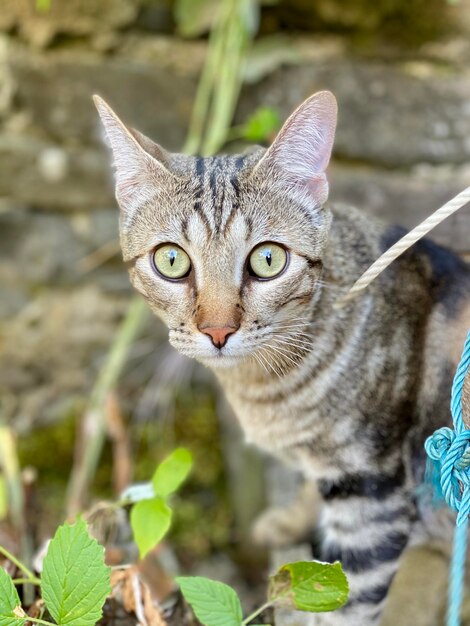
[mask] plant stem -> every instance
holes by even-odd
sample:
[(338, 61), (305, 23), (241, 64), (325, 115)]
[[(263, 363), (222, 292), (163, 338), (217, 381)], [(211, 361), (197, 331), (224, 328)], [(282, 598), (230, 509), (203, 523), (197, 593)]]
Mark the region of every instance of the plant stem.
[(23, 617), (21, 616), (15, 616), (15, 619), (21, 619), (25, 621), (40, 624), (46, 626), (58, 626), (55, 623), (37, 618), (35, 618), (31, 617), (27, 615)]
[[(34, 576), (23, 563), (25, 562), (30, 564), (32, 560), (32, 541), (25, 518), (25, 509), (24, 486), (22, 480), (17, 450), (15, 433), (11, 428), (0, 420), (0, 464), (3, 468), (8, 487), (8, 493), (10, 501), (10, 513), (13, 525), (17, 529), (19, 538), (19, 550), (21, 562), (10, 555), (8, 557), (13, 562), (29, 576), (34, 578)], [(34, 592), (32, 587), (25, 586), (23, 592), (23, 600), (29, 604), (33, 602), (34, 598)]]
[(241, 626), (245, 626), (256, 617), (265, 610), (273, 605), (274, 601), (272, 600), (267, 602), (257, 609), (251, 614), (242, 621)]
[(241, 70), (248, 38), (247, 26), (245, 22), (247, 0), (226, 0), (227, 6), (227, 14), (221, 27), (223, 44), (220, 54), (217, 84), (215, 84), (211, 109), (211, 122), (208, 128), (201, 150), (202, 154), (206, 156), (217, 152), (225, 142), (235, 108), (241, 86)]
[(12, 554), (8, 550), (2, 546), (0, 546), (0, 553), (13, 563), (17, 568), (25, 573), (29, 580), (26, 582), (32, 582), (37, 579), (32, 571), (30, 570), (20, 561)]
[(41, 582), (39, 578), (38, 578), (32, 577), (34, 578), (16, 578), (12, 580), (15, 585), (26, 584), (40, 585)]
[[(210, 103), (213, 86), (216, 78), (217, 65), (219, 61), (221, 47), (223, 42), (219, 34), (219, 30), (218, 23), (223, 19), (220, 14), (217, 18), (217, 23), (211, 31), (209, 37), (209, 42), (204, 65), (201, 75), (196, 93), (195, 101), (190, 121), (187, 138), (182, 152), (189, 154), (198, 154), (200, 147), (204, 133), (204, 129)], [(218, 10), (222, 11), (223, 7)]]
[(128, 351), (141, 325), (147, 310), (146, 303), (140, 298), (132, 300), (125, 318), (119, 329), (111, 349), (92, 392), (88, 406), (82, 424), (82, 435), (77, 452), (74, 465), (67, 490), (67, 517), (73, 517), (82, 509), (86, 493), (92, 480), (97, 468), (106, 433), (106, 400), (108, 395), (115, 386), (122, 371)]

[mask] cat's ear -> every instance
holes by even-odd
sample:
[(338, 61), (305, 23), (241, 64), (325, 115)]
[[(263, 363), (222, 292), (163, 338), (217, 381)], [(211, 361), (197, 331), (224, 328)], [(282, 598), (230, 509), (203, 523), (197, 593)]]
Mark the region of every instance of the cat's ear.
[(102, 98), (95, 95), (93, 99), (100, 116), (113, 154), (116, 179), (116, 197), (121, 209), (127, 214), (131, 214), (141, 205), (152, 198), (157, 188), (166, 184), (173, 176), (168, 169), (168, 156), (162, 148), (140, 133), (132, 129), (128, 129)]
[(275, 179), (294, 193), (298, 192), (299, 199), (305, 199), (310, 203), (314, 200), (315, 206), (322, 206), (328, 197), (328, 184), (325, 173), (331, 155), (335, 133), (337, 117), (337, 101), (330, 91), (322, 91), (310, 97), (294, 111), (285, 123), (272, 144), (255, 167), (254, 171)]

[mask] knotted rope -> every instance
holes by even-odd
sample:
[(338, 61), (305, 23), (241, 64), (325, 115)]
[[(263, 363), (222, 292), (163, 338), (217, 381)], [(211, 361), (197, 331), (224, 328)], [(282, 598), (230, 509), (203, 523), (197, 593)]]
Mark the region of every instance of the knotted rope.
[(447, 626), (459, 626), (460, 620), (460, 613), (463, 596), (468, 524), (470, 513), (470, 431), (467, 427), (470, 416), (464, 416), (463, 405), (463, 393), (466, 377), (470, 375), (470, 331), (464, 346), (462, 357), (454, 378), (451, 397), (451, 413), (454, 426), (453, 430), (447, 427), (439, 428), (425, 441), (425, 449), (429, 457), (435, 464), (440, 473), (440, 484), (444, 498), (449, 506), (457, 511), (457, 526), (455, 531), (449, 585), (449, 601), (447, 617)]

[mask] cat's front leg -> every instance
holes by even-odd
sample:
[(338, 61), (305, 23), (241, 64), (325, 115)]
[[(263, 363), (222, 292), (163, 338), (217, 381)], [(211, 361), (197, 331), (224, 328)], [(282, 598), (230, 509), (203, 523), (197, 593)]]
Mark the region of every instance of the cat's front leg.
[(264, 511), (255, 521), (252, 532), (253, 538), (257, 544), (271, 548), (277, 548), (291, 546), (311, 538), (313, 530), (318, 524), (322, 502), (316, 483), (307, 480), (301, 487), (295, 499), (288, 505), (281, 507), (271, 507)]
[(346, 476), (333, 484), (324, 482), (319, 485), (325, 501), (322, 518), (323, 541), (320, 558), (328, 562), (340, 561), (348, 577), (350, 592), (349, 600), (346, 606), (337, 612), (316, 615), (312, 623), (316, 626), (375, 626), (379, 621), (393, 577), (397, 571), (399, 560), (409, 541), (414, 511), (414, 506), (403, 484), (403, 476), (398, 472), (395, 476), (371, 475)]

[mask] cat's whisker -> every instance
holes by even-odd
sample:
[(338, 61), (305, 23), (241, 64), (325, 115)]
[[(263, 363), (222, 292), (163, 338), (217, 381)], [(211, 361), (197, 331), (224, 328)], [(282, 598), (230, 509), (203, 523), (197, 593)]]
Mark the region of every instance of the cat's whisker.
[(272, 335), (280, 338), (289, 339), (295, 339), (311, 341), (311, 334), (303, 331), (295, 327), (287, 327), (285, 328), (278, 328), (280, 329), (274, 328), (272, 334)]
[(265, 350), (266, 346), (262, 346), (258, 351), (258, 354), (266, 364), (269, 369), (279, 377), (281, 377), (282, 373), (282, 370), (279, 371), (277, 367), (263, 354), (264, 349)]
[(250, 355), (263, 369), (269, 376), (269, 371), (261, 360), (258, 353), (255, 352)]
[(270, 341), (274, 341), (276, 344), (289, 347), (295, 347), (306, 351), (311, 348), (311, 341), (310, 343), (302, 341), (298, 341), (294, 339), (286, 340), (281, 339), (277, 337), (272, 337)]
[(305, 324), (300, 326), (296, 323), (288, 325), (282, 325), (272, 326), (270, 327), (272, 331), (286, 331), (284, 332), (291, 331), (295, 331), (304, 334), (308, 334), (307, 329), (308, 328)]
[(311, 340), (312, 342), (311, 336), (305, 334), (295, 333), (276, 333), (276, 332), (272, 334), (272, 337), (275, 337), (276, 339), (284, 341), (285, 343), (289, 343), (293, 341), (300, 343), (304, 343), (307, 345), (311, 345)]
[(297, 360), (286, 351), (278, 346), (274, 346), (270, 344), (266, 344), (266, 348), (271, 350), (278, 354), (283, 358), (290, 362), (295, 366), (299, 365), (299, 360)]
[(303, 323), (307, 325), (308, 325), (313, 322), (307, 317), (290, 317), (287, 319), (279, 320), (275, 320), (269, 323), (272, 325), (273, 324), (280, 324), (296, 322)]
[(271, 369), (269, 363), (266, 359), (262, 353), (262, 348), (258, 348), (252, 355), (256, 355), (259, 361), (263, 366), (265, 370), (269, 373)]
[(291, 332), (287, 331), (276, 332), (276, 329), (271, 335), (279, 339), (290, 340), (297, 340), (301, 342), (304, 341), (310, 341), (311, 339), (310, 335), (296, 331), (294, 328)]
[(284, 346), (277, 344), (274, 345), (271, 343), (266, 344), (266, 345), (276, 351), (276, 352), (285, 356), (285, 358), (297, 365), (302, 358), (302, 356), (294, 351), (288, 349)]
[(311, 337), (307, 336), (303, 336), (296, 334), (285, 334), (269, 333), (263, 338), (267, 343), (274, 340), (281, 344), (289, 346), (294, 345), (301, 347), (310, 348), (312, 342)]

